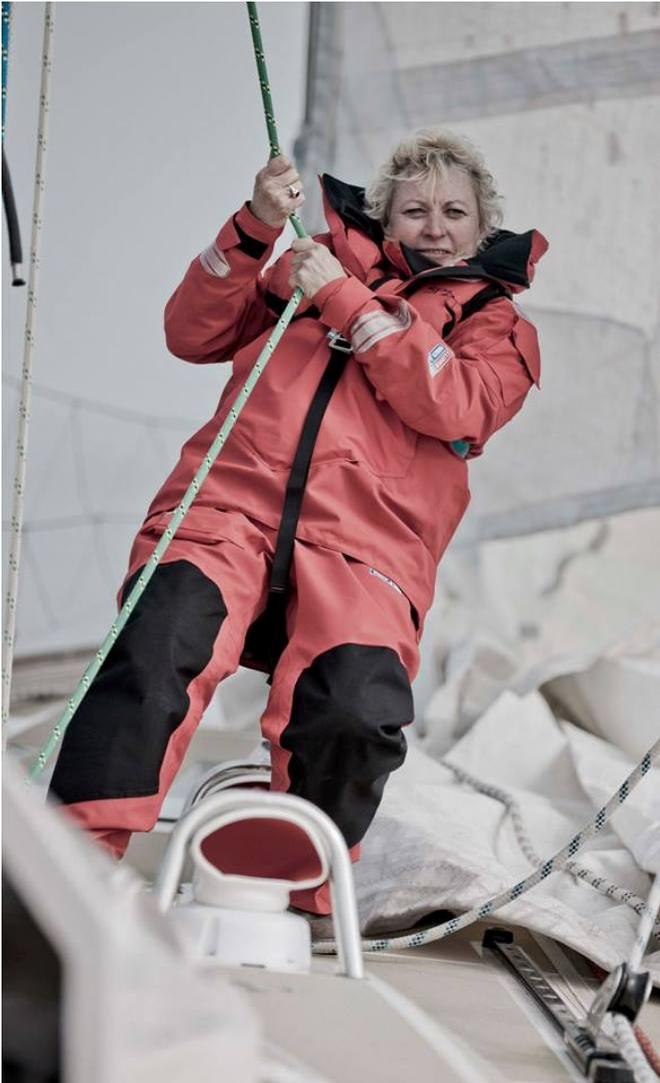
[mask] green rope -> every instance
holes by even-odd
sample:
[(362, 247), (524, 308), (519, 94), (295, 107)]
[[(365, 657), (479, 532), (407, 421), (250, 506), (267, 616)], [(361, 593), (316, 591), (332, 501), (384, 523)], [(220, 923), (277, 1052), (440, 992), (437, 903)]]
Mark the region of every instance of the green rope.
[(264, 52), (256, 3), (248, 1), (247, 6), (255, 56), (257, 67), (264, 111), (270, 146), (271, 157), (277, 156), (281, 153), (276, 125)]
[[(266, 64), (256, 3), (248, 1), (247, 7), (261, 91), (263, 107), (270, 146), (271, 157), (279, 156), (281, 153), (275, 119)], [(293, 213), (289, 219), (299, 238), (309, 236), (297, 214)]]
[[(227, 417), (157, 545), (93, 659), (90, 663), (49, 737), (40, 750), (29, 772), (28, 780), (33, 781), (43, 770), (132, 612), (195, 498), (229, 435), (252, 391), (279, 342), (303, 296), (303, 291), (297, 287), (258, 358), (247, 379), (230, 408)], [(279, 154), (277, 134), (260, 31), (256, 3), (247, 3), (272, 156)], [(299, 237), (307, 236), (304, 227), (296, 215), (291, 215), (290, 220)]]

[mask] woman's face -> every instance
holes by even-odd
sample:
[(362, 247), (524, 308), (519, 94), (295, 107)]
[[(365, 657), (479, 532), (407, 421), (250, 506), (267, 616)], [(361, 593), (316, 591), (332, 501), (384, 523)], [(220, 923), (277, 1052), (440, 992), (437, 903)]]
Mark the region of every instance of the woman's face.
[(478, 206), (472, 181), (464, 170), (452, 165), (433, 183), (431, 179), (399, 181), (395, 184), (389, 221), (385, 229), (385, 237), (404, 244), (421, 253), (437, 266), (449, 266), (475, 255), (480, 239)]

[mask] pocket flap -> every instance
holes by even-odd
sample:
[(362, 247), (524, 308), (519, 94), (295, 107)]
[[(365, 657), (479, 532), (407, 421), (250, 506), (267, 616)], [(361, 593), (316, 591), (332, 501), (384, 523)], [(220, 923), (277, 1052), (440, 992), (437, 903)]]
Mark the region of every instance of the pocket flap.
[[(238, 545), (242, 545), (237, 539), (231, 523), (227, 521), (227, 514), (217, 509), (193, 504), (189, 509), (175, 533), (177, 539), (194, 541), (207, 545), (217, 544), (221, 540), (228, 540)], [(161, 536), (172, 518), (173, 510), (154, 513), (145, 520), (142, 530)]]

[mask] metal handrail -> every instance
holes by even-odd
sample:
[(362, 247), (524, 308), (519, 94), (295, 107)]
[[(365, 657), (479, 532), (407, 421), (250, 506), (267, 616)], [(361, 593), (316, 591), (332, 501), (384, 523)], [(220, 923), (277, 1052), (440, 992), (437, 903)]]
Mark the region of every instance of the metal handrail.
[(212, 819), (221, 814), (240, 811), (245, 819), (268, 812), (276, 819), (280, 813), (290, 820), (292, 814), (297, 818), (299, 826), (308, 833), (315, 843), (317, 835), (326, 849), (335, 937), (341, 973), (350, 978), (361, 979), (364, 973), (358, 917), (353, 881), (352, 865), (346, 844), (338, 828), (324, 812), (304, 799), (288, 794), (261, 793), (234, 790), (210, 796), (193, 808), (180, 819), (174, 829), (154, 887), (154, 896), (161, 913), (169, 909), (175, 896), (184, 864), (188, 844), (195, 833)]
[(260, 764), (253, 761), (234, 760), (212, 767), (198, 779), (194, 789), (190, 792), (184, 803), (181, 815), (185, 815), (202, 800), (229, 787), (236, 787), (248, 785), (269, 785), (271, 780), (271, 768), (266, 764)]

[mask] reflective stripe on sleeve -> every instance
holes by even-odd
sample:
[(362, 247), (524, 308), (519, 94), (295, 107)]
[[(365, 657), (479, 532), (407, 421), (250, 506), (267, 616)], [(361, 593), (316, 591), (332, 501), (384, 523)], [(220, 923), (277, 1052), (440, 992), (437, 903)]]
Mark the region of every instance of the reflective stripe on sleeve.
[(230, 268), (229, 264), (223, 252), (218, 248), (217, 244), (214, 242), (200, 254), (199, 259), (205, 271), (213, 276), (223, 278), (229, 274)]
[(389, 335), (403, 331), (411, 325), (412, 319), (408, 305), (401, 300), (397, 314), (393, 315), (381, 310), (369, 312), (359, 317), (353, 324), (350, 331), (352, 347), (354, 353), (364, 352), (381, 340)]

